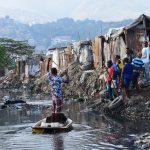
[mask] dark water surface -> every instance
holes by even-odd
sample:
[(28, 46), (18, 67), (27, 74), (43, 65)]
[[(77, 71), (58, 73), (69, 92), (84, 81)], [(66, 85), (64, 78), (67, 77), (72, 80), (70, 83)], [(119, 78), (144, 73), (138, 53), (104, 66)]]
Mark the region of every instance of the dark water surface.
[[(22, 109), (10, 109), (0, 110), (0, 150), (102, 150), (115, 150), (124, 149), (122, 150), (131, 149), (138, 149), (134, 145), (134, 139), (141, 134), (145, 133), (150, 131), (149, 123), (141, 122), (139, 123), (135, 122), (131, 122), (123, 120), (115, 120), (111, 118), (104, 116), (97, 115), (96, 113), (86, 110), (86, 103), (78, 103), (74, 101), (67, 102), (67, 104), (65, 104), (64, 111), (67, 116), (73, 120), (73, 130), (67, 133), (53, 134), (32, 134), (31, 129), (35, 122), (39, 121), (45, 115), (45, 111), (51, 103), (48, 97), (42, 97), (38, 96), (28, 98), (26, 102), (33, 106), (31, 107)], [(1, 96), (5, 96), (4, 94)]]

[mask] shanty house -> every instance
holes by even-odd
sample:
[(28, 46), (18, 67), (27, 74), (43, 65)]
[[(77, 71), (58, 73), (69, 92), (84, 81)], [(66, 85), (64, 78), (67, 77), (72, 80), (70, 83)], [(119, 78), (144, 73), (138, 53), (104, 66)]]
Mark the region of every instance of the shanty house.
[[(116, 55), (120, 55), (121, 58), (124, 58), (126, 54), (126, 52), (125, 50), (127, 46), (134, 54), (142, 50), (143, 45), (142, 45), (145, 40), (150, 40), (150, 17), (143, 14), (140, 16), (132, 23), (126, 26), (120, 28), (116, 28), (110, 29), (107, 35), (105, 35), (105, 40), (102, 41), (103, 42), (98, 42), (102, 40), (98, 37), (95, 38), (93, 50), (95, 54), (94, 61), (95, 67), (96, 69), (96, 64), (100, 62), (100, 66), (102, 66), (103, 62), (102, 64), (103, 60), (105, 64), (110, 58), (114, 63), (115, 61), (115, 57)], [(101, 54), (101, 56), (98, 55)]]
[(72, 46), (67, 46), (69, 47), (63, 47), (50, 49), (51, 52), (50, 55), (46, 56), (49, 57), (51, 57), (52, 58), (51, 67), (54, 67), (58, 69), (65, 67), (67, 67), (69, 63), (71, 63), (73, 60)]
[(91, 41), (79, 41), (81, 42), (74, 43), (73, 49), (74, 57), (75, 61), (79, 62), (81, 65), (82, 69), (87, 70), (93, 68), (94, 64), (93, 56), (92, 43)]
[(93, 42), (92, 40), (92, 48), (93, 52), (94, 66), (95, 68), (102, 67), (104, 64), (105, 59), (104, 58), (104, 44), (105, 38), (102, 36), (97, 36)]
[(142, 47), (142, 42), (146, 40), (146, 41), (150, 40), (150, 17), (143, 14), (139, 16), (134, 22), (129, 25), (125, 27), (125, 38), (127, 47), (135, 52), (141, 51)]

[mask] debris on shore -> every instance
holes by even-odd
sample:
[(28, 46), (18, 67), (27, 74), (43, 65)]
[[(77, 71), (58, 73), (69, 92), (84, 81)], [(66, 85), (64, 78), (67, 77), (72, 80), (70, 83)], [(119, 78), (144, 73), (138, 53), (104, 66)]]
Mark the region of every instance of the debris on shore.
[[(82, 100), (87, 103), (88, 108), (98, 112), (99, 113), (107, 113), (113, 115), (118, 115), (118, 114), (130, 120), (146, 119), (150, 119), (150, 93), (148, 92), (150, 88), (149, 84), (141, 84), (141, 88), (139, 93), (134, 90), (132, 90), (132, 94), (127, 106), (125, 108), (121, 100), (117, 100), (112, 102), (110, 100), (106, 99), (106, 91), (104, 87), (104, 82), (101, 76), (106, 71), (101, 69), (99, 75), (97, 70), (83, 70), (77, 62), (73, 63), (68, 67), (67, 66), (68, 73), (70, 80), (68, 84), (63, 85), (62, 89), (64, 94), (64, 99), (68, 99), (72, 98)], [(22, 80), (18, 77), (14, 75), (12, 76), (6, 77), (1, 77), (0, 80), (0, 88), (3, 89), (16, 89), (21, 90), (19, 89), (25, 90), (25, 89), (33, 93), (39, 94), (40, 93), (49, 94), (50, 92), (50, 87), (49, 83), (47, 79), (47, 75), (45, 75), (39, 78), (38, 77), (30, 78)], [(65, 78), (63, 71), (59, 74)], [(117, 106), (116, 104), (117, 101)]]

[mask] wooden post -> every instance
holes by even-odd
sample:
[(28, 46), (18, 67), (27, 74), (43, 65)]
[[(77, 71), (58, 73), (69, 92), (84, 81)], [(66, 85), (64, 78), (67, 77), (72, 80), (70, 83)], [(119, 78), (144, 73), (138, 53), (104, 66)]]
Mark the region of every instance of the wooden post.
[(128, 47), (127, 36), (127, 29), (124, 29), (125, 39), (126, 47)]
[(143, 22), (144, 30), (145, 32), (143, 33), (145, 33), (144, 36), (145, 39), (143, 40), (147, 41), (147, 33), (146, 22), (145, 15), (143, 15)]

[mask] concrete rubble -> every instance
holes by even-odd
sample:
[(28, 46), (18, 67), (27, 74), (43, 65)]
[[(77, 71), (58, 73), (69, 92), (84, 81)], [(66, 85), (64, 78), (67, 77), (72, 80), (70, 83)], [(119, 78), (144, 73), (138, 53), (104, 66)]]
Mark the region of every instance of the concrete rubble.
[(141, 137), (136, 138), (135, 142), (134, 143), (135, 146), (139, 149), (148, 149), (146, 150), (150, 149), (150, 134), (148, 133), (145, 134), (140, 136)]

